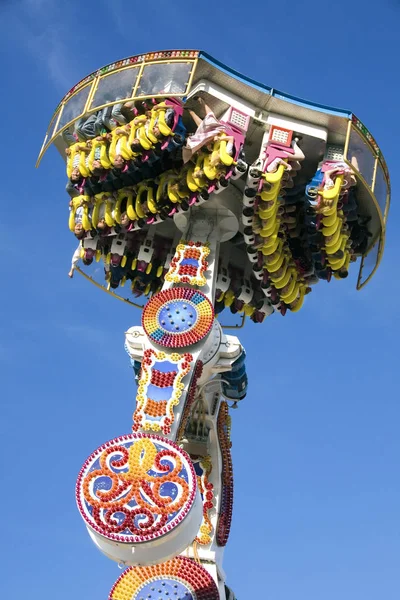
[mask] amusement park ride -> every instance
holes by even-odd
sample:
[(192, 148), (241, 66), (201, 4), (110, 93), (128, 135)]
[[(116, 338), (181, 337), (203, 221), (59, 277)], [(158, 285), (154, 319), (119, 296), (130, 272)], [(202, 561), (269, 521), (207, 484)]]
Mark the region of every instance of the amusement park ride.
[[(111, 589), (109, 600), (233, 600), (235, 595), (225, 582), (222, 560), (232, 518), (233, 482), (228, 401), (239, 402), (246, 394), (245, 352), (238, 339), (224, 332), (217, 317), (224, 309), (260, 324), (268, 316), (300, 311), (307, 296), (321, 280), (335, 286), (337, 279), (346, 278), (351, 264), (360, 262), (357, 290), (371, 279), (382, 257), (390, 194), (389, 174), (382, 153), (366, 127), (350, 112), (303, 101), (242, 76), (201, 51), (165, 51), (135, 56), (107, 66), (81, 80), (61, 101), (50, 123), (37, 163), (52, 143), (66, 160), (70, 201), (69, 226), (80, 242), (70, 267), (115, 298), (142, 309), (142, 325), (128, 328), (125, 345), (138, 384), (132, 432), (102, 444), (84, 461), (76, 484), (76, 501), (90, 537), (101, 552), (126, 568)], [(147, 297), (143, 305), (136, 303), (139, 296)], [(125, 299), (116, 290), (125, 286)]]

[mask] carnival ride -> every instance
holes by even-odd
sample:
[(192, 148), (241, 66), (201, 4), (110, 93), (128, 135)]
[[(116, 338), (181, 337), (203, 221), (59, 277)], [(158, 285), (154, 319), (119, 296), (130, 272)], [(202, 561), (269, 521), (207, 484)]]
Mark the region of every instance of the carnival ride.
[[(128, 328), (125, 345), (138, 385), (132, 432), (102, 444), (83, 464), (76, 486), (77, 504), (92, 541), (106, 556), (127, 567), (110, 591), (109, 600), (169, 599), (232, 600), (236, 597), (226, 584), (222, 561), (231, 525), (233, 494), (229, 403), (243, 400), (247, 390), (244, 349), (237, 338), (225, 333), (216, 315), (226, 310), (259, 324), (273, 313), (298, 312), (317, 282), (346, 278), (351, 264), (360, 261), (357, 290), (365, 286), (377, 269), (383, 253), (390, 194), (389, 174), (381, 151), (366, 127), (350, 112), (300, 100), (238, 74), (205, 53), (185, 50), (159, 52), (136, 56), (108, 65), (79, 82), (61, 101), (49, 125), (37, 163), (52, 143), (66, 160), (70, 201), (69, 227), (79, 241), (71, 267), (107, 293), (142, 310), (142, 325)], [(104, 267), (104, 281), (99, 280), (96, 265), (101, 260)], [(127, 298), (115, 291), (124, 286), (129, 290)], [(135, 302), (140, 295), (147, 298), (145, 305)]]

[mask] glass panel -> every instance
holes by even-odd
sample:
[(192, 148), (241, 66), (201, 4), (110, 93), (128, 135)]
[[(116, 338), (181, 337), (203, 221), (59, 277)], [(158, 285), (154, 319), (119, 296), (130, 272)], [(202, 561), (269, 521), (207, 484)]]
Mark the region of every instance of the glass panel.
[(65, 125), (71, 121), (75, 119), (83, 113), (86, 101), (88, 97), (91, 88), (91, 84), (90, 84), (78, 92), (70, 98), (64, 106), (60, 121), (57, 129), (59, 130)]
[(193, 63), (162, 63), (158, 64), (148, 65), (144, 67), (138, 90), (136, 96), (149, 96), (159, 94), (184, 94), (188, 83)]
[(52, 128), (52, 132), (49, 127), (49, 134), (52, 138), (55, 135), (56, 131), (58, 117), (62, 108), (61, 106), (59, 110), (58, 110), (54, 120), (53, 121), (51, 125)]
[(387, 199), (388, 188), (385, 175), (383, 169), (378, 161), (374, 190), (374, 194), (381, 209), (383, 216), (385, 212), (386, 201)]
[(139, 71), (138, 67), (135, 67), (123, 70), (101, 78), (91, 104), (91, 108), (113, 102), (118, 99), (123, 99), (130, 98), (137, 78), (138, 71)]
[(51, 137), (52, 137), (54, 127), (55, 127), (58, 117), (61, 108), (61, 106), (53, 116), (47, 130), (46, 135), (46, 136)]
[(352, 164), (354, 168), (358, 170), (370, 187), (372, 183), (375, 159), (375, 156), (371, 148), (356, 131), (352, 127), (351, 131), (347, 156), (347, 160)]
[(363, 257), (361, 262), (358, 282), (357, 285), (357, 289), (360, 289), (366, 282), (369, 278), (373, 272), (377, 263), (379, 254), (380, 242), (380, 238), (379, 238), (367, 256)]

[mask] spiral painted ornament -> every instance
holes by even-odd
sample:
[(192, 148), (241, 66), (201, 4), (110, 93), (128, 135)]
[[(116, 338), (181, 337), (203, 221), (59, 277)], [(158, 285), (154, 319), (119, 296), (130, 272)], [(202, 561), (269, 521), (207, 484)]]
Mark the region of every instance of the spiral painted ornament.
[(173, 559), (157, 565), (128, 568), (118, 579), (110, 592), (108, 600), (147, 600), (151, 599), (158, 600), (219, 600), (219, 592), (213, 579), (206, 569), (193, 560), (186, 557), (178, 556)]
[(78, 477), (76, 488), (76, 497), (79, 510), (85, 522), (92, 530), (110, 540), (132, 544), (138, 544), (156, 539), (168, 533), (185, 519), (192, 507), (196, 493), (196, 476), (189, 456), (175, 444), (159, 436), (139, 433), (122, 436), (104, 444), (93, 453), (85, 462)]

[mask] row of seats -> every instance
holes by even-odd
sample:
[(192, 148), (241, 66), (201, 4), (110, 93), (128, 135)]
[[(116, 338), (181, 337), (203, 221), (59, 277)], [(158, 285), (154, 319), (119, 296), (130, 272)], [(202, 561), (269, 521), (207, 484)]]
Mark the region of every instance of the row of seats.
[[(83, 239), (74, 255), (72, 269), (81, 260), (85, 266), (89, 266), (95, 261), (102, 261), (104, 266), (104, 275), (107, 288), (113, 290), (125, 286), (129, 281), (132, 294), (135, 297), (152, 295), (161, 289), (166, 274), (169, 269), (175, 250), (172, 239), (159, 235), (156, 228), (150, 228), (146, 231), (142, 230), (105, 237), (97, 235), (93, 237), (89, 236)], [(220, 264), (217, 276), (217, 291), (214, 308), (217, 315), (225, 309), (230, 309), (232, 314), (243, 313), (255, 322), (260, 323), (273, 312), (270, 302), (263, 294), (258, 282), (253, 276), (250, 282), (241, 271), (231, 265), (227, 268)]]
[(290, 240), (299, 236), (298, 219), (295, 214), (296, 208), (282, 201), (283, 190), (294, 188), (294, 178), (300, 169), (304, 155), (296, 140), (288, 147), (275, 143), (268, 143), (261, 158), (249, 171), (243, 200), (244, 206), (242, 218), (245, 240), (248, 245), (248, 254), (255, 275), (261, 282), (261, 287), (274, 308), (284, 314), (287, 308), (295, 312), (301, 308), (305, 295), (311, 291), (303, 269), (292, 253)]
[(148, 295), (161, 289), (164, 277), (168, 269), (173, 253), (172, 240), (156, 234), (156, 230), (152, 228), (146, 232), (142, 230), (128, 234), (121, 234), (110, 237), (97, 236), (84, 238), (79, 246), (73, 262), (81, 259), (86, 266), (90, 265), (94, 260), (98, 261), (102, 260), (104, 265), (105, 279), (108, 287), (115, 290), (120, 286), (124, 286), (127, 281), (131, 281), (131, 289), (134, 296)]
[[(96, 172), (99, 160), (92, 160), (94, 155), (85, 153), (81, 148), (81, 142), (77, 142), (68, 149), (69, 157), (67, 168), (70, 180), (67, 186), (71, 194), (69, 226), (78, 239), (82, 239), (88, 231), (95, 230), (102, 235), (113, 235), (120, 230), (131, 231), (173, 216), (178, 210), (186, 210), (194, 204), (206, 201), (211, 193), (221, 191), (228, 185), (229, 179), (241, 176), (248, 167), (241, 157), (243, 135), (227, 126), (193, 154), (190, 160), (183, 166), (182, 157), (176, 154), (176, 132), (179, 127), (179, 145), (187, 139), (186, 130), (182, 123), (182, 106), (178, 103), (167, 100), (155, 105), (136, 130), (134, 141), (139, 139), (143, 151), (140, 162), (137, 157), (131, 160), (129, 153), (136, 144), (130, 144), (128, 129), (123, 130), (118, 127), (104, 137), (87, 142), (104, 154), (101, 169), (105, 170), (113, 162), (114, 166), (106, 177)], [(160, 147), (161, 154), (148, 155), (154, 150), (155, 129), (157, 135), (174, 134), (172, 149), (167, 139)], [(173, 121), (168, 132), (162, 125), (167, 120), (168, 110)], [(129, 122), (125, 127), (133, 131), (133, 125)], [(153, 143), (153, 149), (147, 146)], [(105, 141), (111, 137), (111, 142)]]
[(207, 200), (211, 193), (222, 191), (228, 184), (230, 178), (240, 176), (247, 167), (243, 161), (233, 169), (225, 170), (220, 169), (218, 176), (215, 180), (200, 180), (193, 176), (195, 166), (191, 163), (181, 169), (168, 169), (154, 179), (147, 179), (136, 185), (122, 188), (116, 192), (109, 192), (97, 194), (93, 197), (85, 195), (80, 195), (70, 200), (69, 228), (80, 240), (84, 237), (85, 233), (94, 229), (102, 235), (113, 235), (121, 230), (128, 231), (140, 229), (145, 225), (159, 222), (173, 215), (180, 210), (184, 211), (194, 204), (199, 204)]
[(247, 270), (240, 269), (238, 265), (234, 265), (229, 262), (229, 253), (220, 260), (216, 283), (215, 312), (218, 314), (228, 307), (232, 314), (242, 314), (250, 318), (254, 323), (262, 323), (266, 317), (272, 314), (274, 310), (268, 298), (264, 295), (258, 280)]
[(338, 279), (347, 277), (350, 263), (355, 260), (360, 248), (360, 242), (356, 243), (353, 233), (361, 234), (363, 240), (368, 240), (369, 234), (366, 225), (367, 220), (359, 215), (355, 190), (356, 180), (349, 166), (341, 161), (325, 160), (311, 181), (306, 187), (305, 194), (308, 207), (306, 213), (306, 222), (313, 265), (318, 278), (328, 280), (333, 276)]
[[(162, 286), (169, 250), (157, 257), (153, 264), (139, 257), (142, 244), (150, 251), (154, 234), (147, 227), (206, 201), (212, 193), (218, 193), (248, 169), (242, 151), (244, 136), (231, 125), (221, 125), (210, 112), (218, 132), (196, 146), (202, 126), (200, 117), (195, 119), (198, 129), (191, 138), (182, 122), (183, 106), (178, 102), (167, 99), (161, 102), (149, 101), (152, 105), (121, 127), (117, 126), (98, 140), (101, 168), (109, 173), (117, 170), (128, 175), (133, 171), (140, 173), (140, 180), (95, 193), (86, 193), (85, 182), (70, 202), (69, 228), (82, 243), (83, 251), (104, 257), (108, 285), (114, 289), (130, 280), (134, 295), (153, 293)], [(295, 312), (301, 309), (306, 295), (320, 279), (343, 278), (347, 276), (350, 262), (365, 251), (370, 237), (366, 218), (359, 214), (354, 177), (349, 167), (341, 160), (324, 160), (310, 181), (295, 185), (305, 157), (296, 137), (288, 143), (268, 141), (257, 161), (249, 169), (243, 196), (243, 236), (251, 269), (229, 264), (219, 264), (215, 309), (217, 313), (228, 307), (232, 313), (243, 313), (255, 322), (261, 322), (275, 310), (284, 315), (288, 309)], [(80, 182), (102, 177), (96, 171), (95, 156), (79, 148), (80, 139), (70, 151), (68, 169), (72, 182), (74, 169), (79, 171)], [(177, 146), (184, 152), (191, 148), (190, 158), (185, 164)], [(136, 245), (133, 250), (129, 246), (133, 239)]]
[[(67, 174), (69, 179), (67, 190), (72, 197), (81, 194), (85, 191), (86, 195), (95, 195), (88, 192), (113, 191), (127, 184), (133, 184), (160, 171), (160, 166), (168, 153), (174, 152), (184, 144), (186, 129), (182, 123), (183, 106), (178, 100), (170, 99), (157, 103), (154, 99), (151, 110), (144, 102), (144, 114), (139, 114), (133, 102), (125, 103), (114, 119), (102, 120), (100, 125), (97, 121), (98, 115), (90, 115), (83, 124), (77, 124), (73, 134), (67, 129), (62, 135), (69, 146), (66, 150), (67, 158)], [(121, 114), (124, 110), (137, 115), (131, 120)], [(98, 136), (99, 127), (102, 133)]]
[(244, 236), (249, 258), (252, 263), (254, 275), (262, 281), (261, 285), (274, 308), (284, 314), (288, 308), (293, 311), (299, 310), (303, 303), (305, 295), (311, 291), (311, 286), (321, 279), (330, 280), (332, 275), (338, 279), (347, 277), (350, 263), (366, 250), (370, 235), (367, 225), (369, 219), (360, 215), (355, 188), (356, 180), (350, 168), (341, 160), (324, 160), (308, 185), (295, 185), (295, 178), (301, 167), (304, 156), (295, 139), (289, 147), (270, 142), (260, 160), (250, 167), (243, 200), (244, 205), (243, 212)]

